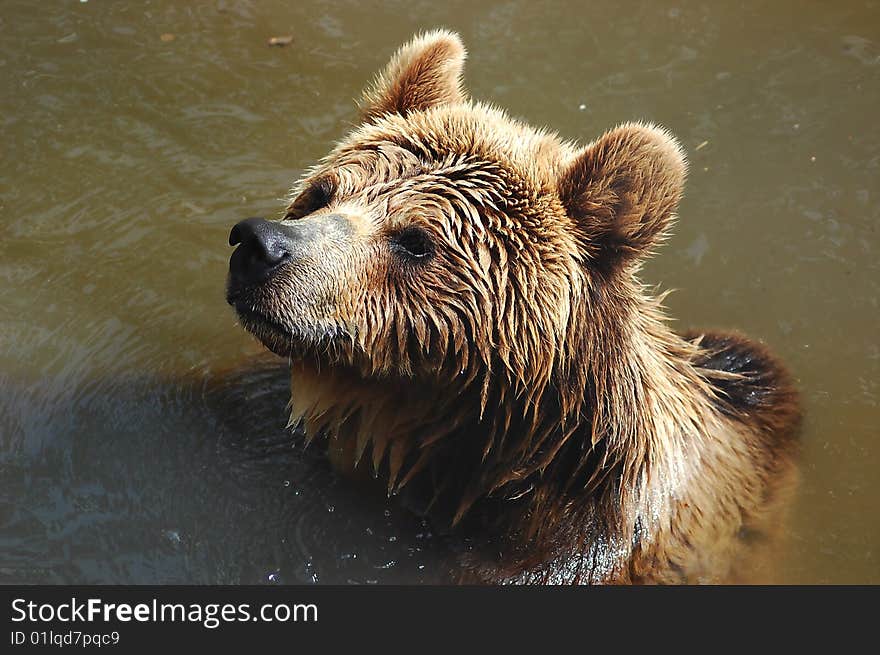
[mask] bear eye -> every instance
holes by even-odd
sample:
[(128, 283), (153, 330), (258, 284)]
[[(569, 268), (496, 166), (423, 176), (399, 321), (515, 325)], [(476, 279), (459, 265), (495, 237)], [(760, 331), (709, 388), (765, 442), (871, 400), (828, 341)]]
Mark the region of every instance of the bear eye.
[(335, 181), (328, 176), (317, 180), (310, 184), (294, 201), (287, 210), (284, 219), (289, 220), (300, 218), (327, 206), (333, 198), (335, 191)]
[(418, 260), (423, 260), (428, 258), (434, 251), (433, 243), (430, 236), (427, 231), (419, 227), (410, 226), (406, 228), (392, 237), (391, 241), (392, 249), (399, 254), (408, 258)]

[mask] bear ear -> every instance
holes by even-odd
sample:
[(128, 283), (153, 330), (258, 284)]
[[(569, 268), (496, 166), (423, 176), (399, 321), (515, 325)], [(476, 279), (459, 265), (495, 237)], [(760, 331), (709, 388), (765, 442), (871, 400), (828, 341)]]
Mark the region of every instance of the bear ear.
[(566, 164), (557, 185), (558, 195), (575, 225), (575, 234), (588, 261), (607, 271), (619, 269), (649, 254), (653, 246), (661, 242), (673, 220), (683, 191), (687, 168), (685, 156), (677, 141), (662, 128), (629, 122), (610, 131), (579, 152)]
[(459, 35), (445, 30), (436, 30), (418, 36), (400, 48), (389, 63), (363, 95), (360, 104), (364, 120), (368, 121), (386, 114), (397, 114), (404, 115), (412, 111), (424, 110), (440, 104), (462, 102), (466, 96), (462, 88), (462, 75), (466, 52)]

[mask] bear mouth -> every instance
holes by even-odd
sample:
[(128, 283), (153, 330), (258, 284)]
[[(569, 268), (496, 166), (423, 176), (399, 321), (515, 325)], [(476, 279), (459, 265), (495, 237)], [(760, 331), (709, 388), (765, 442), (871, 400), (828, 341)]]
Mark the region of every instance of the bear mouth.
[(243, 328), (253, 335), (271, 351), (280, 356), (287, 357), (293, 355), (294, 336), (290, 329), (274, 318), (260, 311), (255, 307), (239, 298), (230, 297), (226, 300), (234, 309)]

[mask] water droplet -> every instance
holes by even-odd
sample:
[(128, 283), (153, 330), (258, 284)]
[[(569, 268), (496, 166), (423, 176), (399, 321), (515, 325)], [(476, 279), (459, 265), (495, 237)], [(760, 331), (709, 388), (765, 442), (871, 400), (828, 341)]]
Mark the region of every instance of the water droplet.
[(312, 561), (308, 560), (305, 564), (305, 573), (309, 578), (311, 582), (316, 584), (319, 579), (319, 575)]

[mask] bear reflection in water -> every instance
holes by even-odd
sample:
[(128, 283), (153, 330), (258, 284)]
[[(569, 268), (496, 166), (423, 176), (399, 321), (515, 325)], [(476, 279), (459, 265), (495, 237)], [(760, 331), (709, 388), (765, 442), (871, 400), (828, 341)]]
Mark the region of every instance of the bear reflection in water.
[(704, 582), (742, 580), (756, 545), (765, 545), (791, 486), (799, 415), (797, 398), (785, 370), (763, 346), (735, 333), (696, 331), (680, 335), (668, 328), (661, 297), (653, 297), (637, 278), (642, 261), (662, 242), (675, 217), (685, 180), (686, 158), (676, 140), (660, 127), (637, 123), (621, 124), (583, 147), (512, 119), (499, 109), (468, 99), (461, 80), (466, 51), (457, 35), (437, 30), (403, 45), (361, 98), (361, 122), (299, 181), (282, 220), (247, 219), (232, 228), (228, 297), (243, 325), (274, 353), (291, 359), (291, 421), (312, 438), (326, 439), (334, 467), (349, 474), (373, 473), (388, 493), (400, 495), (437, 530), (467, 544), (457, 562), (459, 579), (492, 582)]

